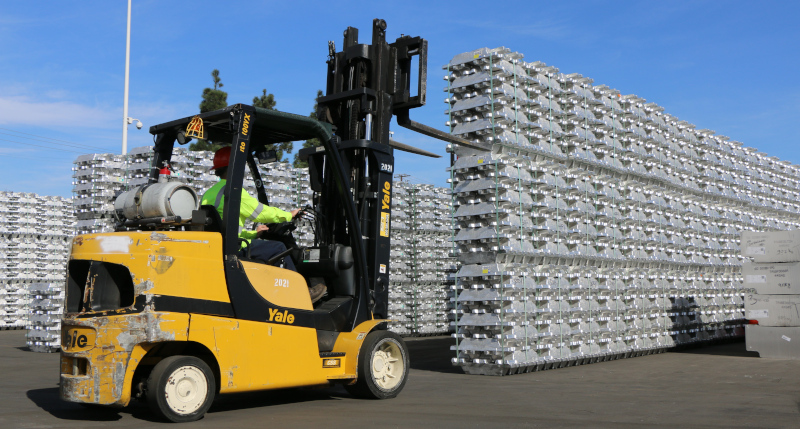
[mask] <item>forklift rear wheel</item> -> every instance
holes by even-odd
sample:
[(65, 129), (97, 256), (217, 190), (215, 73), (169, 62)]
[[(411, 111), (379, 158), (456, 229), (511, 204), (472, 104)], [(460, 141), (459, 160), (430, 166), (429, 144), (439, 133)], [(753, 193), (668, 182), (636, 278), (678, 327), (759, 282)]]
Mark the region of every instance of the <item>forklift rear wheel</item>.
[(371, 399), (387, 399), (396, 397), (403, 388), (406, 382), (409, 369), (409, 362), (407, 346), (400, 336), (390, 331), (378, 330), (367, 335), (359, 353), (357, 374), (358, 378), (356, 384), (346, 387), (349, 393), (356, 397)]
[(154, 413), (172, 422), (188, 422), (198, 420), (206, 413), (214, 399), (216, 388), (213, 372), (205, 362), (193, 356), (174, 356), (163, 359), (155, 366), (148, 378), (147, 385), (147, 397), (148, 405)]

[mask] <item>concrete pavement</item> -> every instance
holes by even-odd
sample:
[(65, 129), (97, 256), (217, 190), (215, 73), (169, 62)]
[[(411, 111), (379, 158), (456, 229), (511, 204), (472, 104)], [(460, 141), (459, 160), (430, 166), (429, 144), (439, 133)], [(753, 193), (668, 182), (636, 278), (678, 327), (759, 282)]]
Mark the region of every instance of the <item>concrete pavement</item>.
[[(759, 359), (755, 353), (747, 352), (742, 342), (506, 377), (468, 376), (450, 365), (450, 337), (408, 339), (412, 362), (408, 384), (398, 398), (384, 401), (357, 400), (350, 397), (343, 388), (301, 389), (221, 396), (203, 420), (189, 424), (196, 428), (251, 427), (306, 427), (355, 428), (371, 426), (390, 427), (482, 428), (491, 427), (584, 428), (800, 428), (800, 361)], [(26, 352), (24, 331), (0, 331), (0, 428), (145, 428), (167, 424), (154, 420), (146, 405), (137, 403), (121, 410), (87, 409), (80, 405), (62, 402), (58, 397), (58, 355)]]

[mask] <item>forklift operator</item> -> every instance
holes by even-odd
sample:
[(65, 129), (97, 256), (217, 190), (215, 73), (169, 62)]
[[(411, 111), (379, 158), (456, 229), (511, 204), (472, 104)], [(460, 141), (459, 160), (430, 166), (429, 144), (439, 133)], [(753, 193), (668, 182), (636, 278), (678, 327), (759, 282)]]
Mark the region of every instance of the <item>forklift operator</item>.
[[(239, 219), (239, 237), (250, 242), (250, 258), (265, 263), (273, 257), (286, 250), (286, 246), (278, 241), (256, 239), (259, 233), (268, 229), (265, 225), (261, 225), (255, 230), (243, 230), (245, 221), (254, 221), (260, 223), (268, 223), (287, 222), (292, 220), (300, 210), (296, 209), (289, 212), (273, 207), (263, 205), (258, 200), (251, 196), (243, 188), (242, 192)], [(203, 194), (201, 204), (214, 206), (222, 218), (223, 214), (224, 194), (231, 148), (227, 146), (217, 150), (214, 156), (212, 169), (221, 180)], [(283, 261), (285, 268), (296, 271), (295, 266), (290, 256), (286, 256)], [(239, 256), (245, 256), (244, 248), (247, 244), (243, 241), (242, 248), (239, 252)]]

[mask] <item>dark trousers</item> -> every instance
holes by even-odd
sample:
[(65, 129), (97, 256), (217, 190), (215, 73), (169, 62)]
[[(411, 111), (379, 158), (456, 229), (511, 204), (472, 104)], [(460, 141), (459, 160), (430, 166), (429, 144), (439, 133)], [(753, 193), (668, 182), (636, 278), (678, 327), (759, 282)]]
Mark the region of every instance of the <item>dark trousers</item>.
[[(256, 260), (265, 263), (273, 257), (286, 250), (286, 246), (282, 242), (269, 240), (253, 239), (250, 243), (250, 259)], [(284, 267), (289, 270), (296, 271), (296, 268), (291, 257), (286, 255), (283, 260)], [(239, 250), (239, 256), (246, 257), (245, 249)]]

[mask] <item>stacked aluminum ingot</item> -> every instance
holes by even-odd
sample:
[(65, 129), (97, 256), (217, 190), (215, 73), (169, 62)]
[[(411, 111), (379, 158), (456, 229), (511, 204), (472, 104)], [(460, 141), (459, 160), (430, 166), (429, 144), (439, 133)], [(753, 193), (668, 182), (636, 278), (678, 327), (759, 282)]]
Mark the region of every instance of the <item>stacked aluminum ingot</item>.
[(31, 351), (40, 352), (56, 352), (60, 350), (61, 320), (63, 315), (65, 294), (64, 289), (64, 281), (55, 283), (45, 282), (35, 282), (30, 284), (29, 289), (30, 302), (29, 329), (27, 335), (27, 345)]
[(626, 95), (577, 74), (566, 75), (541, 62), (523, 63), (521, 54), (502, 48), (478, 50), (458, 55), (447, 65), (449, 125), (452, 133), (485, 146), (489, 152), (453, 147), (457, 159), (450, 171), (454, 195), (455, 245), (462, 268), (457, 272), (452, 315), (457, 354), (453, 362), (469, 373), (499, 375), (652, 353), (673, 346), (741, 336), (743, 329), (743, 293), (738, 233), (742, 230), (784, 230), (798, 228), (800, 168), (668, 115), (658, 106), (634, 95)]
[[(77, 233), (81, 234), (113, 231), (115, 219), (113, 203), (115, 197), (124, 187), (126, 168), (126, 161), (124, 156), (109, 154), (89, 154), (80, 156), (75, 160), (73, 168), (73, 190), (75, 213), (77, 220)], [(138, 153), (134, 159), (139, 161)]]
[(390, 291), (389, 318), (394, 320), (389, 329), (404, 335), (429, 335), (446, 333), (449, 329), (446, 312), (448, 273), (454, 270), (452, 258), (449, 257), (450, 244), (450, 199), (449, 190), (428, 185), (420, 185), (399, 181), (394, 183), (392, 214), (392, 244), (390, 270)]
[(392, 245), (390, 251), (389, 295), (388, 316), (392, 321), (389, 325), (389, 329), (401, 335), (412, 335), (415, 321), (414, 291), (416, 275), (414, 271), (416, 264), (414, 247), (414, 210), (412, 186), (406, 182), (399, 181), (394, 183), (391, 213), (391, 235)]
[(64, 283), (66, 260), (71, 238), (74, 234), (75, 222), (71, 200), (59, 197), (41, 196), (31, 193), (0, 192), (0, 329), (22, 329), (28, 326), (30, 307), (29, 286), (36, 282), (47, 282)]

